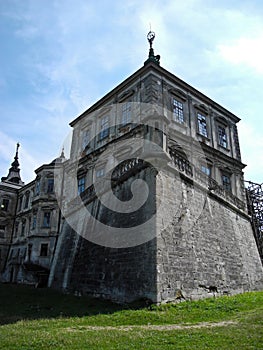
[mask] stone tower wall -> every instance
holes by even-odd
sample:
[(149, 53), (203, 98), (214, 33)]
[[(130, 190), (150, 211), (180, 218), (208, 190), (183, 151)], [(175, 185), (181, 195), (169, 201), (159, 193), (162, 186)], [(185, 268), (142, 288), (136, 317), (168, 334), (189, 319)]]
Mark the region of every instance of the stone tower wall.
[[(73, 230), (65, 219), (50, 275), (49, 286), (78, 294), (85, 294), (121, 302), (130, 302), (142, 298), (146, 298), (156, 301), (156, 248), (155, 229), (155, 219), (147, 228), (151, 234), (151, 239), (139, 244), (135, 241), (130, 246), (118, 247), (119, 242), (116, 240), (116, 246), (105, 246), (95, 243), (92, 237), (96, 240), (96, 236), (102, 233), (96, 229), (94, 222), (86, 218), (85, 214), (80, 218), (80, 211), (76, 211), (78, 220), (84, 223), (85, 232), (80, 235)], [(131, 188), (131, 184), (138, 179), (147, 181), (151, 189), (146, 205), (141, 207), (137, 214), (131, 213), (123, 216), (119, 214), (120, 208), (111, 207), (111, 213), (101, 204), (99, 197), (87, 202), (86, 207), (98, 221), (106, 223), (111, 227), (118, 226), (121, 230), (123, 226), (123, 242), (125, 243), (126, 228), (135, 225), (138, 237), (149, 232), (140, 232), (140, 226), (138, 226), (138, 217), (142, 222), (155, 215), (155, 174), (148, 168), (138, 171), (132, 170), (134, 174), (123, 180), (119, 179), (117, 184), (113, 189), (116, 196), (122, 201), (128, 201)], [(131, 235), (128, 239), (132, 241)]]
[[(167, 204), (166, 210), (158, 212), (157, 223), (157, 278), (158, 302), (162, 302), (175, 299), (177, 289), (182, 291), (185, 297), (194, 299), (208, 296), (209, 286), (216, 287), (219, 294), (231, 294), (263, 288), (263, 271), (249, 219), (245, 213), (219, 198), (210, 191), (205, 191), (198, 186), (173, 173), (163, 173), (157, 179), (157, 200), (162, 196)], [(161, 180), (162, 186), (158, 186)]]

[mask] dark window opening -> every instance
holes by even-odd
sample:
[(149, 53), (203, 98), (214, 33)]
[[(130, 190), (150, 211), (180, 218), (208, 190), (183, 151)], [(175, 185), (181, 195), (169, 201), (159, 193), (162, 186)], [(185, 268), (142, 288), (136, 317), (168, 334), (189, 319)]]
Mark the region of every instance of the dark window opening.
[(21, 196), (19, 199), (18, 207), (18, 211), (21, 211), (22, 207), (22, 203), (23, 199)]
[(53, 193), (54, 191), (54, 180), (55, 179), (52, 178), (48, 179), (47, 184), (47, 193)]
[(19, 223), (20, 222), (16, 222), (15, 225), (15, 236), (17, 236), (18, 235)]
[(228, 191), (231, 191), (231, 180), (230, 176), (226, 174), (222, 174), (222, 184), (224, 189)]
[(47, 227), (46, 228), (50, 227), (51, 219), (51, 213), (49, 212), (44, 212), (43, 221), (43, 227)]
[(31, 194), (27, 193), (25, 198), (24, 209), (27, 209), (29, 205), (29, 201), (30, 195)]
[(0, 238), (3, 239), (5, 238), (5, 232), (6, 226), (4, 225), (0, 225)]
[(32, 244), (28, 244), (27, 255), (28, 253), (28, 260), (30, 261), (31, 260), (32, 248)]
[(43, 243), (42, 245), (41, 243), (40, 252), (40, 256), (44, 257), (48, 256), (48, 245), (47, 243)]
[(32, 229), (35, 229), (36, 227), (37, 220), (37, 216), (35, 215), (33, 215), (32, 225)]
[(3, 199), (2, 201), (1, 208), (3, 211), (7, 211), (8, 209), (9, 204), (9, 200), (7, 199)]
[(21, 235), (24, 236), (25, 232), (26, 222), (24, 219), (22, 222)]

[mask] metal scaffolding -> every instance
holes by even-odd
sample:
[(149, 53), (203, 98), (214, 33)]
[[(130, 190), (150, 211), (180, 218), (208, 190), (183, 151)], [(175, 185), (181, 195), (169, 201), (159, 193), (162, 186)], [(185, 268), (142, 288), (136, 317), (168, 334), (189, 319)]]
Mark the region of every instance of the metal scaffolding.
[(246, 192), (247, 196), (248, 210), (251, 217), (251, 220), (253, 228), (255, 238), (258, 248), (260, 256), (263, 265), (263, 184), (260, 184), (254, 183), (250, 181), (246, 181), (247, 185)]

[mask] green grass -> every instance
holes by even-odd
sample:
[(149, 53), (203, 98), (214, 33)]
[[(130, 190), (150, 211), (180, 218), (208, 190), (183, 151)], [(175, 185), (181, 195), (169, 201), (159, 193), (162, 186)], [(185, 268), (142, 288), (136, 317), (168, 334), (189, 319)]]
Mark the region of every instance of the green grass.
[[(131, 305), (122, 306), (85, 297), (80, 298), (68, 295), (63, 295), (55, 291), (47, 289), (38, 289), (22, 286), (0, 285), (0, 296), (1, 300), (0, 313), (0, 349), (24, 350), (57, 349), (75, 349), (79, 350), (86, 349), (157, 349), (189, 349), (193, 350), (216, 349), (263, 349), (263, 292), (246, 293), (241, 295), (210, 298), (204, 300), (154, 306), (152, 311), (145, 308), (138, 309)], [(170, 325), (179, 325), (179, 329), (174, 329)]]

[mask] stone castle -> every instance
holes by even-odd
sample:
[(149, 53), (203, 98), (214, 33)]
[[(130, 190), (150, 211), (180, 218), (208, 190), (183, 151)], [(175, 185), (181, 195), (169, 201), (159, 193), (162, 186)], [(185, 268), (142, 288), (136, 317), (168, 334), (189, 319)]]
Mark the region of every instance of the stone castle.
[(70, 124), (73, 130), (70, 154), (66, 159), (63, 150), (60, 156), (49, 164), (44, 164), (35, 171), (36, 179), (25, 185), (20, 178), (18, 156), (19, 144), (7, 176), (2, 178), (0, 185), (0, 271), (2, 282), (35, 284), (59, 289), (68, 292), (91, 295), (120, 302), (129, 302), (143, 297), (157, 303), (175, 300), (180, 290), (186, 298), (202, 298), (210, 292), (226, 294), (263, 289), (263, 270), (260, 257), (261, 253), (251, 221), (252, 214), (248, 209), (243, 174), (244, 165), (241, 160), (237, 126), (240, 119), (220, 105), (160, 66), (160, 55), (154, 55), (152, 44), (155, 33), (149, 32), (148, 39), (150, 46), (149, 55), (143, 66), (92, 106)]

